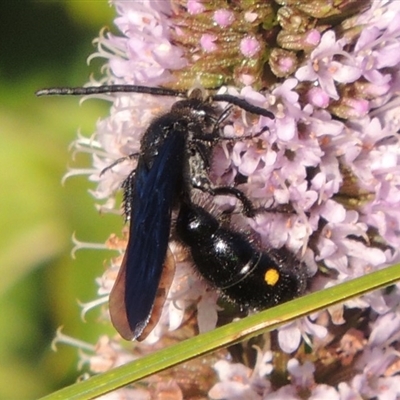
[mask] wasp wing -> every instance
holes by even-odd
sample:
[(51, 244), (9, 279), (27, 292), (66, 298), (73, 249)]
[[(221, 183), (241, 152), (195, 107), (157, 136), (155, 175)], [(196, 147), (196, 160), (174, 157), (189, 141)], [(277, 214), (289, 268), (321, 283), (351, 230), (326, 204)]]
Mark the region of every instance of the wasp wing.
[(149, 169), (142, 156), (139, 159), (132, 191), (133, 198), (131, 212), (128, 244), (117, 280), (110, 294), (110, 300), (109, 304), (112, 323), (122, 337), (128, 340), (139, 338), (149, 321), (160, 280), (167, 251), (171, 221), (171, 214), (175, 199), (180, 189), (182, 182), (183, 160), (185, 148), (185, 137), (179, 133), (170, 132), (164, 140)]
[(162, 268), (162, 273), (153, 304), (153, 307), (149, 316), (149, 319), (144, 329), (136, 339), (140, 341), (145, 339), (153, 330), (157, 324), (160, 318), (164, 305), (167, 296), (173, 280), (175, 272), (175, 260), (174, 256), (168, 247), (167, 252)]

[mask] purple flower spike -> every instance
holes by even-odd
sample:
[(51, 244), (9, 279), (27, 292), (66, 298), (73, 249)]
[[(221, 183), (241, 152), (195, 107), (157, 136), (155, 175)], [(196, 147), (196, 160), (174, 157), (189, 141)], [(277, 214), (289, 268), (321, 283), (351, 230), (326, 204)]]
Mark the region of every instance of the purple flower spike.
[[(211, 94), (230, 94), (273, 113), (274, 119), (245, 111), (235, 106), (225, 113), (226, 103), (212, 103), (224, 117), (216, 123), (215, 130), (222, 139), (215, 141), (208, 175), (215, 186), (232, 186), (243, 192), (260, 212), (253, 218), (244, 217), (240, 203), (232, 196), (208, 196), (195, 190), (191, 201), (203, 203), (228, 227), (241, 232), (262, 252), (285, 248), (292, 257), (302, 261), (309, 282), (308, 291), (314, 292), (364, 275), (400, 261), (400, 2), (388, 0), (365, 2), (338, 0), (334, 2), (231, 1), (213, 2), (202, 0), (172, 1), (131, 1), (113, 0), (118, 15), (114, 21), (121, 34), (102, 33), (98, 39), (96, 56), (106, 59), (105, 76), (98, 84), (134, 84), (177, 88), (183, 93), (194, 88), (210, 89)], [(177, 398), (208, 397), (215, 399), (359, 399), (400, 399), (399, 321), (400, 283), (385, 290), (377, 291), (290, 323), (233, 355), (221, 351), (208, 360), (167, 377)], [(140, 153), (140, 139), (152, 120), (168, 111), (178, 99), (134, 93), (115, 93), (100, 95), (111, 103), (110, 116), (98, 121), (95, 133), (87, 138), (80, 135), (74, 143), (75, 151), (92, 154), (91, 168), (70, 170), (67, 175), (87, 174), (95, 186), (91, 191), (102, 212), (118, 213), (120, 207), (114, 195), (136, 166), (136, 158), (127, 156)], [(176, 272), (158, 324), (146, 340), (129, 350), (116, 339), (103, 338), (95, 347), (75, 341), (59, 333), (57, 340), (80, 346), (82, 360), (94, 371), (106, 370), (149, 352), (155, 344), (159, 347), (176, 340), (215, 328), (225, 303), (219, 292), (201, 279), (185, 247), (171, 240), (169, 246), (175, 258)], [(97, 282), (99, 299), (84, 306), (84, 310), (106, 303), (117, 274), (127, 239), (111, 236), (105, 245), (87, 244), (76, 241), (76, 247), (116, 248), (120, 253), (108, 263), (108, 268)], [(162, 377), (158, 381), (148, 380), (122, 394), (127, 398), (162, 398)], [(232, 319), (258, 310), (229, 310), (227, 306), (223, 317)], [(103, 169), (122, 157), (128, 158), (102, 175)], [(241, 360), (253, 360), (247, 366), (236, 361)]]

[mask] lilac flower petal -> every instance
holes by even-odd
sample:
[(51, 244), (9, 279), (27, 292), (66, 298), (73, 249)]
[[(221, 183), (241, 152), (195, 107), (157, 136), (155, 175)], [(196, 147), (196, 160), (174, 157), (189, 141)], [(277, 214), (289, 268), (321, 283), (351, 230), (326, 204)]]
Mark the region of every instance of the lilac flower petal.
[(357, 67), (342, 64), (338, 62), (332, 61), (330, 64), (329, 70), (334, 80), (340, 83), (348, 83), (356, 81), (361, 75), (361, 70)]
[(278, 119), (276, 121), (276, 127), (278, 136), (281, 140), (286, 141), (291, 141), (294, 137), (297, 131), (297, 124), (296, 124), (294, 119), (288, 118), (284, 117), (286, 118)]
[(301, 67), (296, 71), (295, 76), (299, 81), (314, 81), (316, 80), (318, 76), (315, 71), (311, 64), (304, 65), (306, 66)]
[(313, 388), (312, 392), (309, 398), (311, 400), (317, 400), (325, 398), (325, 399), (334, 400), (342, 400), (341, 396), (339, 394), (334, 387), (332, 387), (328, 385), (323, 384), (319, 384), (314, 388)]
[(321, 216), (325, 218), (327, 221), (337, 223), (343, 222), (345, 219), (346, 212), (345, 208), (341, 205), (337, 203), (332, 200), (325, 201), (325, 205), (320, 208), (321, 212)]
[(323, 108), (326, 108), (329, 104), (329, 97), (322, 89), (317, 87), (313, 87), (308, 93), (307, 95), (308, 99), (309, 102), (315, 106)]
[(400, 330), (400, 316), (396, 313), (390, 312), (389, 314), (383, 315), (376, 320), (375, 326), (370, 335), (369, 340), (369, 345), (374, 346), (385, 344), (392, 335), (395, 334), (397, 335)]
[(301, 339), (301, 334), (300, 330), (294, 327), (290, 323), (290, 325), (281, 328), (278, 333), (278, 337), (279, 343), (281, 348), (284, 352), (289, 354), (293, 352), (299, 347)]

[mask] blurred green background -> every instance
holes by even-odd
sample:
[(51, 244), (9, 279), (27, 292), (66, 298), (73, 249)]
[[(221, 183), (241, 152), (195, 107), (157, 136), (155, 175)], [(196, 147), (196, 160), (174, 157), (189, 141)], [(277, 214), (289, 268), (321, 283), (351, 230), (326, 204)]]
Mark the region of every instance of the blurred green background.
[(91, 72), (98, 76), (103, 60), (97, 60), (87, 67), (86, 58), (96, 49), (91, 42), (105, 25), (115, 31), (112, 22), (115, 11), (106, 1), (1, 1), (0, 48), (0, 172), (0, 227), (0, 270), (2, 276), (0, 280), (0, 399), (34, 399), (74, 382), (80, 374), (77, 370), (78, 354), (75, 348), (63, 345), (58, 346), (58, 352), (51, 351), (50, 345), (57, 328), (62, 325), (64, 333), (94, 344), (101, 333), (110, 328), (96, 324), (99, 310), (90, 311), (84, 323), (80, 317), (80, 309), (76, 301), (89, 301), (97, 297), (94, 278), (103, 274), (103, 260), (110, 255), (106, 252), (85, 250), (77, 253), (74, 261), (71, 256), (73, 232), (82, 241), (103, 242), (111, 232), (119, 232), (123, 220), (117, 216), (100, 216), (88, 191), (92, 187), (85, 177), (70, 178), (63, 187), (60, 180), (69, 166), (88, 166), (88, 157), (79, 156), (74, 162), (68, 147), (79, 129), (88, 137), (93, 132), (97, 118), (107, 115), (108, 104), (96, 100), (88, 101), (79, 106), (79, 98), (35, 98), (34, 91), (39, 88), (53, 86), (78, 86), (87, 82)]

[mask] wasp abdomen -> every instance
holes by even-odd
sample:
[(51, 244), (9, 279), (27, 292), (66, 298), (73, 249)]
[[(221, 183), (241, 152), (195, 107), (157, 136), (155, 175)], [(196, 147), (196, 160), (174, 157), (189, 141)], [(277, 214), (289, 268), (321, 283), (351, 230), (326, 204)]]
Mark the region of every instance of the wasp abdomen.
[(177, 234), (184, 243), (189, 246), (196, 268), (203, 277), (222, 292), (228, 299), (247, 309), (261, 309), (273, 306), (296, 297), (304, 292), (306, 284), (306, 279), (303, 265), (286, 248), (263, 251), (256, 248), (244, 234), (222, 227), (216, 218), (202, 208), (193, 204), (184, 203), (181, 207), (177, 220), (176, 226)]

